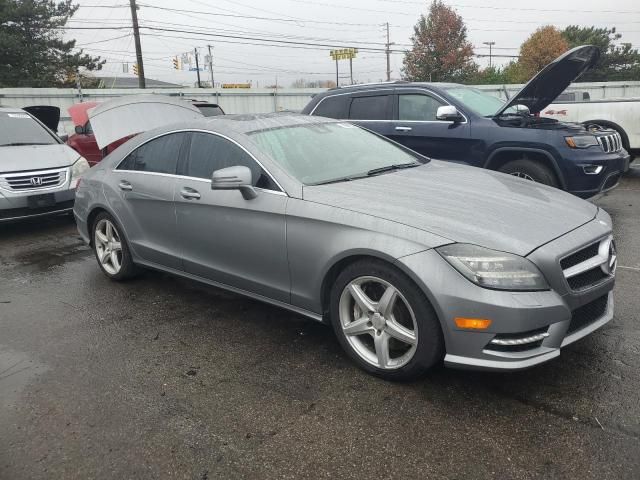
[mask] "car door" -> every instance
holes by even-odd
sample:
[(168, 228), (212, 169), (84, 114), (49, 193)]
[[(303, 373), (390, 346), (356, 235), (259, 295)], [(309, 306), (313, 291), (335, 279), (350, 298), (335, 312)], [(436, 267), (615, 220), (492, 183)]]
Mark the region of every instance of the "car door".
[[(285, 302), (290, 302), (290, 287), (286, 248), (286, 235), (285, 212), (287, 196), (255, 159), (236, 143), (224, 137), (212, 133), (192, 132), (184, 160), (180, 165), (175, 197), (178, 234), (185, 271), (200, 277)], [(211, 190), (211, 179), (213, 171), (232, 166), (246, 166), (251, 170), (254, 185), (258, 194), (254, 199), (246, 200), (239, 190)]]
[(448, 105), (446, 101), (434, 93), (423, 89), (397, 89), (397, 95), (394, 99), (395, 105), (393, 126), (390, 138), (425, 156), (437, 159), (461, 162), (467, 162), (471, 155), (470, 149), (472, 148), (470, 124), (466, 117), (461, 122), (441, 121), (436, 118), (437, 107)]
[(393, 90), (387, 89), (353, 94), (350, 99), (348, 113), (348, 119), (362, 127), (385, 136), (390, 136), (393, 132), (392, 112), (393, 106)]
[(182, 263), (177, 245), (174, 194), (178, 161), (184, 141), (188, 138), (188, 133), (176, 132), (157, 137), (139, 146), (123, 159), (113, 173), (110, 192), (105, 192), (125, 231), (129, 243), (136, 254), (145, 261), (174, 269), (182, 269)]

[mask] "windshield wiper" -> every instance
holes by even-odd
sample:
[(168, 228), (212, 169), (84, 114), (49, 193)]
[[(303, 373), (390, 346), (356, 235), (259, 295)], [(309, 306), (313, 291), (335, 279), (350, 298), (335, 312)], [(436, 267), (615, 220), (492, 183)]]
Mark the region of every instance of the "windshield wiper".
[(368, 175), (357, 175), (355, 176), (350, 176), (342, 177), (325, 181), (310, 184), (311, 186), (324, 185), (336, 183), (346, 182), (358, 179), (364, 178)]
[(0, 144), (0, 147), (9, 146), (21, 146), (40, 145), (49, 145), (49, 143), (44, 143), (26, 142), (14, 142), (12, 143)]
[(412, 163), (396, 164), (383, 167), (372, 169), (367, 172), (367, 175), (370, 176), (396, 170), (409, 168), (416, 167), (422, 165), (421, 163)]

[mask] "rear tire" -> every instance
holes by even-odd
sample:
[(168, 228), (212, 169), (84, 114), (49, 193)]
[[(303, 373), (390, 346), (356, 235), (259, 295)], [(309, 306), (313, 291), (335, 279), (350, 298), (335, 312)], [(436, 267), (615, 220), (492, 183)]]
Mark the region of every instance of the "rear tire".
[(440, 324), (430, 303), (422, 290), (404, 274), (383, 261), (371, 259), (356, 262), (348, 266), (338, 275), (330, 294), (330, 318), (335, 333), (341, 346), (356, 364), (365, 371), (389, 380), (403, 381), (417, 378), (425, 374), (427, 370), (442, 360), (444, 353), (444, 340)]
[(498, 171), (546, 185), (559, 188), (560, 186), (555, 174), (549, 167), (539, 162), (523, 157), (523, 158), (507, 162), (503, 166), (498, 169)]
[(92, 244), (98, 264), (103, 273), (110, 279), (116, 281), (122, 281), (134, 277), (138, 272), (136, 267), (133, 262), (127, 242), (121, 229), (113, 217), (105, 211), (96, 216), (92, 226)]

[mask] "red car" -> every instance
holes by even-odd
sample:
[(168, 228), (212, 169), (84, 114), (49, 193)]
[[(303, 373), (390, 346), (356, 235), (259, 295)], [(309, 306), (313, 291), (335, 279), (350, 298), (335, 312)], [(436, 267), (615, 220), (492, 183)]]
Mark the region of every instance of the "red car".
[(89, 163), (92, 166), (100, 162), (102, 158), (132, 137), (128, 136), (109, 145), (102, 152), (98, 147), (88, 117), (88, 110), (97, 106), (99, 102), (85, 102), (71, 106), (68, 111), (75, 126), (75, 134), (70, 135), (66, 143), (72, 148), (82, 155)]

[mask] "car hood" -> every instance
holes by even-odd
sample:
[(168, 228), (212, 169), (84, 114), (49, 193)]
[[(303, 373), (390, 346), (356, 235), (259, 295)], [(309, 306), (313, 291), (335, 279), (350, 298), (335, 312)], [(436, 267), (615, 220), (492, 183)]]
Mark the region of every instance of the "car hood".
[(203, 118), (202, 113), (189, 102), (176, 98), (160, 95), (149, 94), (151, 95), (133, 95), (121, 97), (100, 104), (88, 112), (93, 132), (99, 148), (101, 149), (112, 143), (125, 137), (138, 134), (165, 125), (194, 119)]
[(423, 166), (357, 180), (332, 184), (304, 187), (303, 200), (320, 203), (397, 222), (447, 238), (454, 242), (469, 243), (524, 256), (542, 245), (592, 220), (597, 215), (597, 207), (563, 191), (493, 171), (436, 161), (432, 161)]
[(538, 113), (550, 104), (576, 79), (595, 65), (601, 53), (597, 47), (589, 45), (574, 48), (560, 56), (546, 66), (535, 76), (494, 115), (499, 116), (509, 108), (518, 104), (527, 106), (531, 113)]
[(100, 103), (96, 102), (82, 102), (84, 103), (75, 104), (68, 108), (68, 112), (75, 126), (83, 126), (87, 123), (88, 119), (88, 111), (91, 109), (96, 107)]
[(63, 167), (71, 165), (80, 157), (78, 153), (64, 144), (53, 144), (49, 145), (37, 145), (0, 147), (0, 172), (3, 173), (33, 170), (39, 170)]

